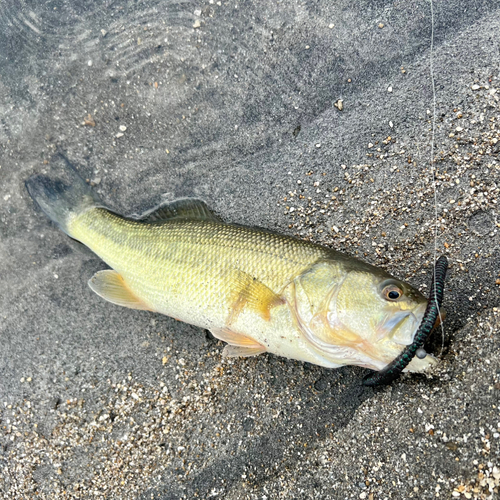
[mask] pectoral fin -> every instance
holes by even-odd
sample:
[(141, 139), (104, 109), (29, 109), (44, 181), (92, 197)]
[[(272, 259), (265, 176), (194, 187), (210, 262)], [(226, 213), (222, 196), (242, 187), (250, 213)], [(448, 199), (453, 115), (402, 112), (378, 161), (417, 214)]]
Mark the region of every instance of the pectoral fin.
[(105, 270), (96, 273), (89, 281), (88, 283), (91, 289), (98, 295), (108, 301), (118, 305), (134, 309), (147, 310), (151, 310), (148, 306), (133, 294), (127, 286), (120, 274), (113, 270)]
[(236, 270), (231, 276), (233, 292), (231, 311), (228, 318), (227, 325), (229, 326), (236, 321), (237, 317), (244, 308), (250, 309), (260, 315), (264, 320), (269, 321), (271, 314), (271, 309), (284, 303), (285, 299), (274, 292), (268, 287), (258, 280), (248, 274), (238, 270)]

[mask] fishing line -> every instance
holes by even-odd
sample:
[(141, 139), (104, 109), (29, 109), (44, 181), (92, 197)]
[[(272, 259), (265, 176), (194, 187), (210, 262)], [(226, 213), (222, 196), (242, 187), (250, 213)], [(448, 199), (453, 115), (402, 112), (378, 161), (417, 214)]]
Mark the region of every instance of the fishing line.
[(430, 72), (433, 100), (433, 109), (432, 114), (430, 166), (434, 196), (435, 223), (434, 228), (434, 256), (433, 273), (427, 306), (421, 323), (415, 334), (412, 344), (408, 346), (390, 363), (383, 369), (377, 372), (370, 372), (363, 380), (363, 384), (367, 386), (378, 386), (388, 384), (398, 378), (403, 371), (416, 355), (420, 359), (425, 358), (427, 354), (423, 348), (428, 336), (433, 330), (438, 317), (440, 321), (442, 336), (441, 356), (443, 350), (444, 342), (444, 331), (440, 306), (443, 300), (444, 284), (448, 263), (447, 259), (444, 255), (437, 259), (437, 230), (439, 222), (437, 200), (436, 171), (434, 161), (435, 126), (436, 118), (436, 97), (433, 62), (434, 34), (434, 21), (433, 0), (430, 0), (431, 16)]
[[(434, 54), (434, 15), (433, 0), (430, 0), (431, 26), (430, 55), (429, 61), (432, 92), (432, 102), (431, 139), (431, 144), (430, 161), (433, 185), (435, 217), (434, 236), (434, 259), (433, 257), (434, 266), (433, 270), (436, 274), (437, 249), (438, 233), (438, 226), (439, 222), (437, 200), (436, 174), (434, 154), (435, 133), (436, 115), (436, 95), (433, 58)], [(436, 302), (440, 324), (442, 337), (442, 341), (441, 350), (439, 356), (441, 356), (444, 348), (444, 340), (445, 336), (444, 332), (443, 321), (439, 304)], [(432, 295), (434, 298), (436, 295), (436, 282), (434, 279), (434, 289)]]

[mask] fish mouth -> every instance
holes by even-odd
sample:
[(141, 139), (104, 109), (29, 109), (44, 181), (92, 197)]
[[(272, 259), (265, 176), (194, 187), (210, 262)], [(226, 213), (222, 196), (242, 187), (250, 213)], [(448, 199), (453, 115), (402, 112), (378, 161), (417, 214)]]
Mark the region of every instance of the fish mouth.
[(397, 313), (393, 314), (384, 322), (378, 330), (378, 337), (381, 338), (387, 336), (392, 337), (392, 335), (397, 329), (401, 327), (403, 323), (407, 320), (412, 313), (406, 311), (402, 311)]
[(425, 308), (425, 304), (423, 304), (412, 311), (400, 311), (392, 314), (377, 330), (377, 340), (381, 340), (384, 339), (393, 341), (397, 344), (406, 346), (412, 343), (421, 321), (424, 315)]
[[(414, 340), (418, 330), (419, 326), (424, 318), (426, 308), (424, 304), (419, 311), (415, 313), (410, 313), (414, 327), (412, 328), (411, 341), (406, 343), (405, 345), (410, 345)], [(433, 326), (431, 330), (432, 331), (440, 326), (446, 317), (446, 312), (443, 308), (438, 311), (438, 315)]]
[[(427, 337), (434, 327), (438, 319), (442, 320), (442, 315), (440, 309), (444, 292), (444, 282), (448, 266), (448, 262), (446, 256), (442, 256), (435, 262), (434, 271), (431, 282), (429, 299), (421, 322), (414, 336), (413, 342), (403, 350), (399, 356), (383, 369), (381, 371), (370, 374), (364, 378), (363, 384), (369, 386), (378, 386), (390, 383), (400, 376), (402, 372), (413, 359), (417, 353), (417, 358), (425, 358), (426, 354), (422, 347)], [(423, 351), (423, 356), (419, 355), (419, 351)]]

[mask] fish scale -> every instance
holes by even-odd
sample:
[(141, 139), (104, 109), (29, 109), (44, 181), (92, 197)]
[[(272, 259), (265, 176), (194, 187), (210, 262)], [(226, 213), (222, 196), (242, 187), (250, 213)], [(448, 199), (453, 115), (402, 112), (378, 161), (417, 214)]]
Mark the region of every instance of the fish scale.
[[(238, 269), (252, 276), (277, 293), (294, 277), (318, 260), (331, 256), (332, 250), (311, 243), (253, 228), (207, 221), (175, 221), (150, 224), (124, 218), (103, 209), (93, 209), (73, 219), (69, 226), (72, 236), (90, 248), (110, 266), (130, 281), (131, 290), (141, 293), (147, 302), (152, 302), (156, 309), (166, 310), (165, 304), (158, 303), (158, 297), (163, 296), (164, 302), (169, 289), (181, 286), (192, 302), (205, 302), (213, 294), (221, 300), (230, 293), (231, 285), (226, 276), (234, 269)], [(192, 292), (203, 294), (197, 301)], [(139, 268), (141, 279), (137, 278)]]

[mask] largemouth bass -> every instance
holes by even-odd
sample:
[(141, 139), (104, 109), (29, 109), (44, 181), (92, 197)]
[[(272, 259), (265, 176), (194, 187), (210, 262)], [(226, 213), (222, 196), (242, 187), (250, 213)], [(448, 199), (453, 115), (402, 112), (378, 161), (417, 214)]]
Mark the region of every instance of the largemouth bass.
[[(356, 365), (376, 370), (384, 369), (412, 340), (426, 310), (427, 299), (416, 289), (379, 268), (323, 246), (263, 229), (225, 223), (201, 200), (183, 199), (161, 206), (139, 218), (124, 217), (106, 208), (95, 193), (71, 167), (67, 165), (53, 178), (42, 175), (33, 176), (25, 183), (30, 195), (47, 215), (67, 234), (87, 246), (113, 269), (98, 272), (89, 281), (90, 288), (103, 298), (117, 305), (161, 313), (211, 331), (213, 335), (227, 343), (224, 349), (225, 356), (252, 356), (266, 352), (331, 368), (347, 365)], [(420, 372), (436, 361), (430, 355), (422, 359), (414, 358), (406, 370)]]

